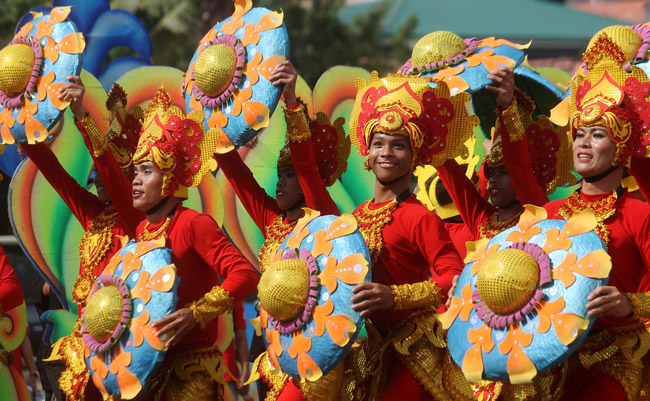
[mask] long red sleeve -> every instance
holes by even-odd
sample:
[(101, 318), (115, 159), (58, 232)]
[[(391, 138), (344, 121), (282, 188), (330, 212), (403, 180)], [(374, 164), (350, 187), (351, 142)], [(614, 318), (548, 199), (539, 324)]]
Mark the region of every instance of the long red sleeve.
[(517, 195), (517, 198), (522, 205), (527, 204), (531, 204), (537, 206), (541, 206), (548, 202), (548, 199), (543, 188), (537, 183), (535, 175), (533, 173), (533, 166), (528, 147), (528, 142), (524, 134), (521, 139), (515, 141), (511, 141), (511, 137), (505, 124), (500, 124), (499, 131), (502, 137), (502, 148), (504, 161), (508, 175)]
[(283, 212), (277, 205), (275, 199), (268, 195), (264, 189), (258, 184), (248, 166), (245, 164), (236, 150), (233, 150), (224, 154), (216, 154), (215, 157), (219, 166), (234, 189), (242, 204), (262, 233), (265, 233), (267, 227), (277, 216)]
[(446, 161), (443, 165), (436, 167), (438, 174), (467, 227), (472, 234), (474, 239), (478, 239), (479, 235), (479, 228), (480, 224), (487, 220), (491, 214), (496, 212), (496, 208), (480, 196), (480, 194), (470, 179), (467, 178), (464, 171), (455, 160), (451, 159)]
[(24, 298), (21, 284), (14, 270), (10, 264), (2, 246), (0, 244), (0, 312), (5, 312), (15, 308), (23, 303)]
[(326, 215), (330, 214), (339, 215), (340, 213), (338, 208), (328, 192), (327, 187), (318, 172), (316, 158), (311, 138), (301, 142), (295, 141), (290, 141), (291, 159), (302, 190), (304, 195), (306, 204), (309, 208), (320, 211), (322, 215)]
[(79, 121), (74, 121), (81, 134), (93, 160), (95, 166), (103, 182), (115, 209), (127, 225), (128, 230), (134, 232), (138, 224), (145, 218), (145, 214), (133, 207), (132, 190), (132, 186), (129, 180), (123, 173), (117, 161), (111, 151), (107, 149), (99, 156), (95, 156), (92, 143), (84, 127)]
[(257, 272), (240, 252), (226, 237), (211, 216), (204, 214), (197, 214), (192, 220), (190, 225), (191, 241), (196, 251), (207, 264), (224, 279), (220, 286), (227, 290), (235, 302), (239, 302), (255, 290), (259, 277)]
[(104, 205), (99, 201), (98, 197), (80, 186), (78, 182), (66, 172), (57, 159), (55, 155), (49, 147), (43, 143), (39, 143), (34, 145), (22, 145), (22, 151), (29, 156), (32, 161), (50, 184), (54, 188), (83, 227), (87, 231), (92, 219), (104, 210)]

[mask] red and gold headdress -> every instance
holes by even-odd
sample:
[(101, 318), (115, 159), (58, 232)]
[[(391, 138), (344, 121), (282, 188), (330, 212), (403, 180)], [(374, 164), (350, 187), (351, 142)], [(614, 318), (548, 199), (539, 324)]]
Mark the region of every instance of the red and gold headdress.
[[(571, 161), (571, 140), (566, 126), (555, 127), (545, 115), (539, 115), (534, 120), (533, 115), (535, 107), (533, 100), (517, 89), (514, 97), (516, 105), (516, 109), (504, 111), (502, 124), (506, 125), (511, 141), (515, 142), (525, 137), (528, 144), (528, 153), (531, 161), (533, 173), (538, 184), (545, 190), (546, 194), (551, 194), (557, 187), (575, 184), (575, 177), (571, 172), (573, 165)], [(500, 134), (494, 131), (492, 135), (493, 141), (489, 153), (486, 157), (484, 166), (497, 167), (504, 165), (502, 143), (502, 138)]]
[(203, 112), (195, 111), (186, 116), (181, 109), (173, 104), (171, 96), (164, 88), (160, 88), (145, 111), (141, 135), (133, 159), (134, 165), (150, 160), (164, 176), (162, 191), (163, 197), (172, 196), (186, 199), (188, 195), (187, 188), (197, 186), (208, 171), (216, 168), (216, 162), (211, 158), (216, 148), (216, 133), (209, 133), (205, 134), (202, 126)]
[(600, 62), (604, 60), (609, 60), (614, 62), (620, 67), (626, 70), (632, 65), (644, 60), (650, 47), (650, 27), (645, 25), (640, 24), (633, 26), (629, 26), (617, 25), (604, 28), (593, 36), (588, 45), (583, 56), (583, 69), (579, 73), (585, 74)]
[(612, 165), (627, 166), (631, 156), (644, 157), (650, 157), (650, 103), (649, 99), (650, 83), (648, 77), (640, 68), (632, 65), (627, 72), (614, 60), (605, 57), (598, 63), (592, 66), (585, 77), (578, 73), (571, 83), (571, 97), (569, 105), (569, 113), (572, 133), (575, 139), (576, 130), (581, 126), (594, 126), (601, 125), (606, 127), (610, 138), (616, 145), (617, 149)]
[(413, 153), (412, 170), (419, 164), (427, 164), (440, 165), (446, 160), (462, 153), (464, 148), (464, 142), (471, 136), (473, 128), (478, 124), (478, 117), (467, 114), (466, 105), (470, 100), (470, 95), (464, 92), (450, 97), (448, 86), (443, 82), (435, 82), (431, 79), (395, 74), (380, 79), (374, 70), (367, 81), (359, 78), (354, 82), (358, 89), (350, 120), (350, 140), (360, 154), (364, 156), (368, 155), (370, 142), (374, 133), (379, 132), (394, 135), (408, 136)]
[[(346, 134), (343, 126), (344, 122), (344, 118), (338, 118), (332, 124), (327, 115), (321, 112), (317, 112), (315, 120), (309, 121), (309, 127), (318, 170), (321, 178), (327, 186), (333, 185), (336, 181), (347, 170), (347, 162), (350, 152), (350, 139)], [(278, 167), (292, 164), (289, 143), (287, 143), (281, 150), (277, 161)]]
[(106, 135), (111, 150), (120, 166), (123, 170), (127, 169), (131, 166), (134, 153), (138, 143), (139, 134), (141, 129), (141, 120), (143, 116), (142, 108), (138, 106), (134, 106), (129, 110), (126, 109), (127, 101), (127, 95), (122, 87), (115, 81), (106, 101), (106, 107), (110, 114), (110, 123), (108, 131)]

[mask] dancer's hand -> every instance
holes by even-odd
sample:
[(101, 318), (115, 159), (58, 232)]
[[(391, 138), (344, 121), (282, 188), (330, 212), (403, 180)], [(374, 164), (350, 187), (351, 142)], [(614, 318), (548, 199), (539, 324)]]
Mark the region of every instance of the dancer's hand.
[(162, 339), (168, 337), (166, 344), (168, 348), (177, 344), (183, 336), (192, 330), (197, 324), (197, 323), (192, 312), (189, 308), (182, 308), (171, 314), (152, 323), (153, 327), (158, 329), (157, 336)]
[(504, 110), (508, 108), (512, 102), (514, 94), (514, 73), (512, 69), (505, 67), (501, 67), (499, 70), (491, 71), (487, 78), (491, 79), (494, 83), (494, 86), (490, 85), (485, 88), (494, 93), (496, 97), (497, 106)]
[(286, 107), (292, 107), (297, 103), (297, 99), (295, 91), (298, 74), (296, 69), (289, 60), (287, 60), (277, 65), (269, 79), (271, 83), (277, 86), (280, 85), (284, 85), (283, 91), (282, 93)]
[(450, 305), (453, 294), (457, 286), (460, 275), (456, 275), (453, 277), (452, 284), (452, 285), (447, 295), (448, 295), (448, 298), (446, 302), (446, 307), (449, 307)]
[(600, 286), (591, 292), (588, 297), (588, 302), (586, 305), (589, 317), (611, 316), (620, 317), (629, 317), (633, 312), (632, 306), (629, 298), (619, 291), (619, 289), (613, 286)]
[(394, 296), (390, 287), (382, 284), (371, 282), (364, 282), (357, 285), (351, 290), (355, 294), (351, 299), (353, 304), (352, 308), (356, 311), (361, 311), (360, 313), (361, 317), (368, 317), (373, 311), (391, 309), (395, 307)]
[(86, 111), (83, 105), (83, 99), (85, 91), (85, 87), (82, 82), (79, 76), (69, 76), (65, 78), (72, 82), (62, 86), (59, 90), (58, 99), (65, 101), (70, 101), (70, 108), (74, 115), (79, 120), (84, 118)]

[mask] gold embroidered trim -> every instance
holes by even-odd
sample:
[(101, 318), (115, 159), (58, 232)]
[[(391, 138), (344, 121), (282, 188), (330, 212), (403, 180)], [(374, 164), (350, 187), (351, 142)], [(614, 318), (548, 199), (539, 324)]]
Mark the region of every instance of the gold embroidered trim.
[(82, 268), (81, 272), (73, 287), (72, 297), (75, 302), (83, 306), (97, 277), (93, 273), (93, 271), (103, 259), (108, 251), (113, 240), (113, 228), (115, 227), (118, 217), (117, 212), (103, 211), (91, 220), (89, 228), (82, 238), (79, 247), (80, 261)]
[(251, 371), (251, 375), (249, 379), (245, 384), (249, 384), (262, 378), (269, 386), (269, 390), (266, 395), (265, 401), (276, 401), (285, 386), (290, 379), (288, 375), (282, 372), (280, 368), (273, 365), (268, 356), (268, 352), (265, 351), (259, 355), (254, 362)]
[(271, 224), (266, 227), (265, 240), (258, 254), (259, 266), (260, 272), (264, 272), (269, 263), (273, 254), (279, 247), (284, 240), (296, 226), (297, 220), (289, 221), (286, 225), (284, 222), (284, 215), (278, 215)]
[(396, 209), (398, 205), (397, 200), (394, 199), (387, 204), (375, 210), (369, 208), (370, 201), (367, 201), (352, 214), (358, 220), (358, 229), (366, 240), (371, 256), (372, 264), (377, 263), (380, 254), (383, 247), (383, 237), (381, 232), (382, 228), (392, 220), (392, 214)]
[(502, 122), (506, 129), (509, 136), (510, 141), (514, 143), (519, 141), (523, 139), (525, 134), (526, 129), (524, 123), (522, 119), (521, 111), (518, 106), (517, 100), (513, 98), (511, 105), (506, 109), (502, 111)]
[(136, 237), (139, 242), (147, 241), (151, 241), (159, 238), (165, 235), (166, 237), (166, 232), (171, 222), (171, 218), (167, 217), (164, 223), (157, 229), (152, 232), (149, 231), (149, 226), (152, 225), (148, 222), (146, 222), (141, 233), (138, 233)]
[(644, 293), (627, 293), (625, 294), (630, 301), (633, 311), (633, 319), (637, 319), (650, 318), (650, 292), (646, 292)]
[(617, 191), (615, 191), (607, 197), (595, 202), (585, 202), (579, 198), (579, 193), (575, 192), (566, 198), (566, 202), (559, 208), (559, 213), (563, 219), (568, 220), (572, 217), (574, 213), (587, 210), (591, 210), (596, 217), (597, 225), (594, 230), (607, 246), (609, 239), (610, 231), (605, 223), (606, 220), (614, 215), (616, 211), (615, 205), (618, 199)]
[(485, 238), (490, 239), (492, 238), (501, 232), (513, 226), (518, 222), (521, 212), (517, 214), (508, 220), (504, 221), (498, 221), (498, 212), (496, 212), (491, 214), (489, 218), (484, 222), (480, 224), (478, 228), (479, 238)]
[(208, 322), (214, 319), (218, 316), (233, 309), (233, 300), (230, 296), (227, 290), (226, 290), (218, 285), (213, 287), (211, 291), (207, 293), (202, 297), (188, 305), (195, 319), (201, 328), (205, 328)]
[(94, 121), (88, 113), (86, 113), (83, 119), (79, 120), (80, 125), (81, 124), (89, 138), (93, 149), (91, 149), (95, 157), (99, 157), (105, 152), (109, 145), (109, 143), (105, 136), (101, 134), (97, 126)]
[(390, 285), (394, 298), (396, 310), (401, 310), (428, 307), (438, 307), (442, 301), (442, 295), (439, 286), (434, 282), (428, 280), (411, 284), (394, 285)]
[(283, 107), (285, 119), (287, 126), (286, 137), (288, 142), (304, 142), (312, 137), (310, 128), (309, 127), (310, 122), (307, 114), (305, 105), (300, 101), (299, 105), (293, 108)]

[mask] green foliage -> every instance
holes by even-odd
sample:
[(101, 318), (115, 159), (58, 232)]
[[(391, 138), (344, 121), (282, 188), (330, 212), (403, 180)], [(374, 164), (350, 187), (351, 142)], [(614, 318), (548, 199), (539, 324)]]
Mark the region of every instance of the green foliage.
[(0, 47), (2, 47), (8, 43), (12, 38), (17, 24), (20, 18), (30, 9), (37, 6), (51, 6), (51, 1), (45, 0), (0, 0), (0, 38), (1, 42)]

